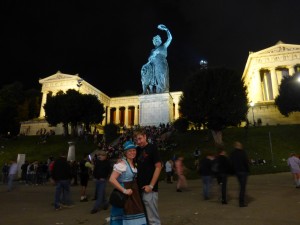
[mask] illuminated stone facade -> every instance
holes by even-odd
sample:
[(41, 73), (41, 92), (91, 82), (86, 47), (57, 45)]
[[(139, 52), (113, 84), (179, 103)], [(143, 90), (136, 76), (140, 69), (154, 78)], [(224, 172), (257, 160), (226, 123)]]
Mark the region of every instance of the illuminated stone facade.
[[(92, 94), (97, 96), (99, 100), (103, 105), (105, 110), (104, 118), (99, 127), (111, 123), (118, 124), (122, 126), (130, 127), (140, 124), (140, 116), (139, 112), (140, 102), (140, 96), (116, 97), (111, 98), (81, 78), (80, 78), (78, 74), (74, 75), (64, 74), (59, 71), (57, 73), (48, 77), (39, 80), (39, 82), (42, 86), (41, 93), (42, 91), (42, 98), (39, 118), (34, 120), (22, 122), (21, 125), (20, 133), (27, 135), (36, 135), (40, 131), (45, 129), (46, 131), (53, 130), (57, 134), (62, 134), (63, 130), (61, 125), (54, 127), (49, 127), (49, 125), (45, 119), (45, 112), (43, 106), (46, 103), (48, 95), (56, 95), (57, 92), (61, 91), (65, 92), (69, 89), (74, 89), (83, 94)], [(182, 92), (170, 92), (169, 94), (172, 101), (169, 111), (172, 113), (168, 122), (172, 122), (179, 117), (178, 105)], [(154, 122), (150, 125), (159, 125), (159, 121)], [(167, 122), (166, 120), (161, 122)]]
[(300, 123), (300, 113), (292, 113), (288, 118), (281, 115), (274, 103), (275, 98), (278, 96), (279, 92), (278, 92), (281, 81), (284, 76), (289, 76), (300, 71), (300, 45), (287, 44), (279, 42), (275, 45), (257, 52), (250, 52), (243, 75), (243, 78), (247, 87), (249, 101), (254, 105), (250, 108), (248, 116), (250, 123), (257, 123), (259, 119), (262, 121), (262, 125), (291, 124)]

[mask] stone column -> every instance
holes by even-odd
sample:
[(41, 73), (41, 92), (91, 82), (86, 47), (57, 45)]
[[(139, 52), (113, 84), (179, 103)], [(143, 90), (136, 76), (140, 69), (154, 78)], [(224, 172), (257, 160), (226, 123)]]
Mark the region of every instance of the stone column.
[(287, 69), (289, 70), (289, 74), (290, 76), (294, 74), (295, 72), (294, 68), (295, 67), (291, 66)]
[(104, 111), (103, 116), (102, 114), (103, 118), (101, 124), (102, 125), (106, 125), (107, 117), (107, 113), (106, 115), (107, 110), (107, 106), (103, 105)]
[(175, 109), (174, 108), (175, 113), (174, 118), (175, 120), (179, 118), (179, 106), (178, 102), (176, 102), (174, 103)]
[(128, 106), (125, 106), (124, 119), (124, 124), (126, 127), (130, 127), (128, 125)]
[(39, 118), (44, 118), (45, 116), (45, 111), (43, 107), (47, 100), (47, 93), (43, 92), (41, 105), (40, 109), (40, 113)]
[(107, 117), (107, 124), (110, 124), (111, 120), (110, 122), (110, 107), (107, 107), (107, 113), (106, 111)]
[(264, 99), (262, 89), (262, 87), (260, 75), (260, 71), (258, 70), (257, 72), (252, 75), (252, 81), (250, 85), (250, 90), (252, 91), (248, 93), (251, 95), (250, 98), (253, 102), (263, 101)]
[(138, 109), (138, 105), (136, 105), (134, 111), (135, 109), (134, 114), (134, 125), (138, 125), (139, 124), (138, 117), (138, 112), (139, 114)]
[(267, 101), (270, 100), (270, 99), (272, 95), (271, 94), (273, 93), (270, 93), (270, 88), (269, 88), (271, 84), (269, 83), (268, 74), (266, 73), (265, 72), (263, 76), (264, 82), (264, 86), (265, 96)]
[(276, 76), (277, 76), (278, 86), (280, 86), (283, 76), (282, 75), (282, 71), (278, 70), (275, 70)]
[(275, 68), (272, 68), (270, 69), (271, 79), (273, 94), (273, 99), (275, 99), (278, 95), (279, 94), (278, 87), (278, 82), (277, 75), (275, 71)]
[(119, 112), (120, 111), (118, 107), (116, 107), (116, 117), (115, 124), (119, 124), (120, 123), (120, 119)]

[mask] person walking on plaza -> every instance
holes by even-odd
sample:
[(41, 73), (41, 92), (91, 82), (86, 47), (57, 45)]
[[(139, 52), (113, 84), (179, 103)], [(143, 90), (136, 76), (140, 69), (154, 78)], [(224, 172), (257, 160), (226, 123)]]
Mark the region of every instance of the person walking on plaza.
[(13, 182), (17, 175), (18, 170), (18, 166), (15, 160), (12, 160), (10, 166), (9, 165), (8, 180), (8, 191), (12, 191), (13, 187)]
[(176, 159), (175, 164), (175, 170), (178, 177), (176, 188), (177, 188), (176, 191), (178, 192), (182, 192), (182, 190), (187, 188), (187, 183), (186, 178), (184, 174), (186, 169), (183, 163), (184, 157), (180, 156)]
[(162, 161), (157, 147), (153, 144), (147, 142), (147, 135), (145, 129), (139, 129), (134, 132), (134, 137), (137, 144), (139, 146), (137, 150), (138, 151), (137, 160), (138, 170), (138, 174), (137, 178), (139, 187), (141, 192), (143, 201), (145, 206), (148, 223), (150, 225), (159, 225), (161, 224), (159, 215), (158, 210), (158, 179), (162, 169)]
[(173, 179), (174, 167), (174, 163), (172, 159), (169, 159), (165, 164), (165, 170), (167, 178), (167, 183), (173, 183)]
[(238, 180), (240, 186), (239, 199), (239, 206), (242, 207), (246, 207), (247, 205), (245, 202), (245, 197), (247, 180), (249, 172), (249, 162), (248, 157), (246, 153), (243, 149), (243, 145), (239, 142), (237, 140), (234, 144), (234, 149), (229, 158), (230, 158), (231, 164), (234, 172)]
[(27, 168), (29, 164), (30, 163), (26, 160), (21, 166), (21, 180), (22, 182), (27, 184), (28, 183), (27, 178)]
[(123, 146), (124, 150), (124, 158), (120, 160), (113, 166), (113, 170), (109, 179), (109, 182), (117, 189), (123, 193), (128, 196), (128, 198), (123, 209), (112, 205), (111, 212), (110, 221), (110, 225), (145, 225), (147, 224), (144, 207), (141, 198), (138, 185), (136, 181), (137, 173), (137, 168), (135, 164), (134, 160), (137, 154), (136, 147), (132, 141), (126, 141)]
[(84, 158), (81, 160), (79, 165), (80, 169), (80, 177), (81, 193), (80, 200), (81, 202), (85, 202), (88, 201), (86, 193), (87, 188), (90, 175), (90, 170), (93, 170), (93, 164), (92, 166), (91, 161), (89, 158), (89, 154), (84, 154)]
[[(55, 160), (51, 174), (52, 176), (52, 180), (55, 184), (55, 193), (54, 206), (56, 210), (57, 210), (61, 209), (61, 205), (67, 206), (71, 206), (70, 189), (71, 173), (71, 169), (70, 165), (67, 161), (66, 156), (66, 154), (62, 154), (57, 160)], [(62, 197), (62, 202), (61, 199), (61, 195)]]
[(295, 153), (291, 153), (289, 159), (288, 157), (287, 163), (290, 168), (290, 170), (293, 176), (294, 181), (296, 188), (300, 188), (300, 161), (299, 157), (297, 157)]
[(229, 159), (226, 154), (226, 151), (222, 148), (218, 151), (218, 155), (216, 159), (218, 168), (217, 177), (218, 183), (221, 187), (221, 203), (223, 204), (227, 204), (227, 178), (229, 173), (230, 175), (231, 171), (231, 167)]
[(104, 210), (108, 208), (108, 204), (109, 204), (105, 196), (106, 192), (107, 179), (108, 179), (110, 172), (110, 163), (108, 159), (107, 158), (107, 154), (104, 150), (100, 150), (98, 154), (97, 153), (97, 158), (94, 163), (93, 175), (95, 180), (96, 188), (96, 200), (92, 210), (91, 209), (91, 214), (98, 212), (99, 208), (102, 206)]
[(9, 167), (8, 163), (5, 163), (2, 168), (2, 180), (3, 184), (6, 184), (8, 181), (8, 177)]
[(208, 200), (210, 199), (210, 195), (213, 178), (212, 163), (214, 159), (214, 155), (209, 151), (205, 151), (204, 154), (205, 156), (200, 162), (199, 170), (201, 178), (202, 178), (203, 186), (203, 194), (204, 200)]

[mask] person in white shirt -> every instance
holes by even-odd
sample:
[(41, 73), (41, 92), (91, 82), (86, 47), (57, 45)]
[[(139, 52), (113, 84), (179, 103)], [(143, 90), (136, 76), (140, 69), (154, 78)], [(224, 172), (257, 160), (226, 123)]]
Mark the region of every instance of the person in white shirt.
[(292, 172), (293, 177), (296, 187), (296, 188), (300, 188), (300, 160), (298, 156), (294, 153), (291, 153), (289, 159), (288, 157), (287, 163), (290, 168), (291, 174)]
[(174, 169), (173, 171), (174, 165), (174, 163), (172, 159), (169, 159), (165, 164), (165, 170), (167, 177), (167, 183), (173, 183), (173, 177)]

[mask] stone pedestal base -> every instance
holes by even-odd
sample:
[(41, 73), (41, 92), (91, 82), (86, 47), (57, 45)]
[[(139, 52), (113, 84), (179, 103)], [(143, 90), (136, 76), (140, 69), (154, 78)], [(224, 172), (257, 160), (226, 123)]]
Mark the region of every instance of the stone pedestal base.
[(173, 101), (172, 96), (168, 93), (160, 93), (162, 94), (157, 94), (143, 95), (139, 96), (140, 104), (139, 124), (142, 126), (157, 126), (161, 124), (165, 124), (173, 122), (174, 118), (173, 113)]

